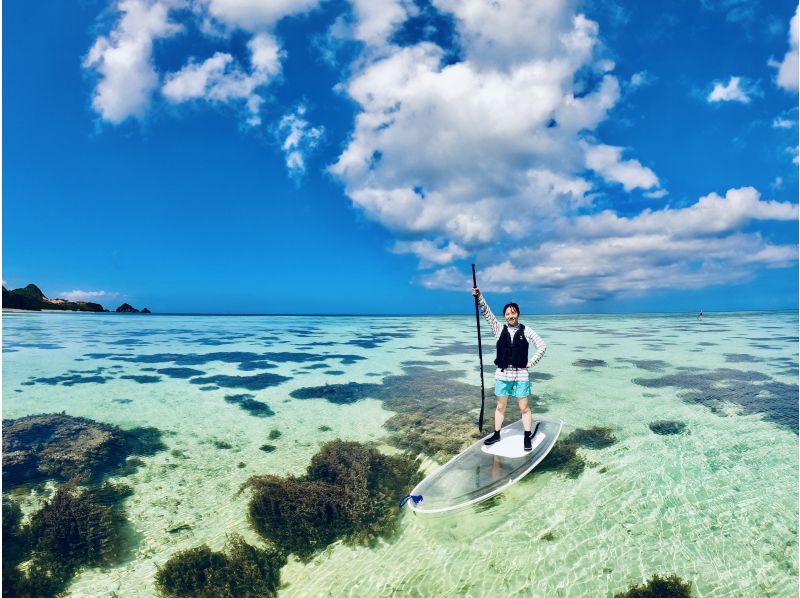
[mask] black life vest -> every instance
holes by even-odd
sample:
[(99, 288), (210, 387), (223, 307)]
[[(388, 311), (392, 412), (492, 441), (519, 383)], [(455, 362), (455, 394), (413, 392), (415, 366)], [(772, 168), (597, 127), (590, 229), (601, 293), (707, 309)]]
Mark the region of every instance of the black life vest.
[(529, 344), (524, 334), (525, 326), (519, 323), (519, 327), (514, 337), (513, 342), (509, 331), (507, 325), (504, 326), (496, 345), (497, 351), (494, 363), (498, 368), (505, 369), (509, 367), (522, 368), (526, 368), (528, 361), (528, 356)]

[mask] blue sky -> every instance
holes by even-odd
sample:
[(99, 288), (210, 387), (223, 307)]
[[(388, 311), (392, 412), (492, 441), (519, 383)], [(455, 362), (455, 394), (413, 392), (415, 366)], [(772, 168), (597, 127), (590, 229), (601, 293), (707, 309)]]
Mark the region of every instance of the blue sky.
[(470, 313), (470, 263), (478, 263), (479, 283), (493, 304), (516, 299), (526, 313), (796, 309), (798, 293), (798, 21), (796, 4), (787, 1), (689, 0), (671, 3), (447, 0), (292, 0), (83, 0), (57, 3), (7, 2), (3, 4), (3, 284), (9, 289), (36, 282), (48, 296), (92, 300), (112, 309), (123, 302), (160, 312), (315, 313)]

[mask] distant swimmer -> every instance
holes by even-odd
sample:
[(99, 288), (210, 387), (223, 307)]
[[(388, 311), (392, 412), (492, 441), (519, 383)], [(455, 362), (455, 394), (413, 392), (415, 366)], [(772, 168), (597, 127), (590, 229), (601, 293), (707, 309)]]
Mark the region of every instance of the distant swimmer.
[(697, 316), (697, 318), (698, 320), (702, 320), (704, 316), (702, 309)]
[[(534, 330), (519, 323), (520, 310), (516, 303), (509, 303), (504, 306), (503, 314), (507, 324), (501, 324), (491, 311), (482, 294), (478, 288), (473, 288), (472, 293), (478, 300), (479, 307), (490, 326), (496, 339), (497, 355), (494, 363), (497, 367), (495, 374), (495, 393), (497, 400), (494, 421), (494, 434), (485, 440), (483, 444), (490, 445), (500, 442), (500, 435), (508, 398), (512, 397), (516, 398), (521, 412), (524, 432), (523, 443), (524, 451), (532, 451), (532, 439), (536, 433), (536, 428), (532, 429), (532, 415), (528, 402), (528, 397), (531, 392), (528, 369), (538, 363), (545, 353), (546, 347), (544, 342)], [(531, 343), (536, 348), (533, 357), (529, 358), (528, 354)]]

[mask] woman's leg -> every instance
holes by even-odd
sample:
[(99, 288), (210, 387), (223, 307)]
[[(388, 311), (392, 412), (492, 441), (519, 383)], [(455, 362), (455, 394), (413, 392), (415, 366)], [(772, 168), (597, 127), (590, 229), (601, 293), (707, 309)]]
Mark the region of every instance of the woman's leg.
[(524, 398), (519, 398), (518, 402), (519, 408), (521, 412), (524, 430), (529, 432), (531, 431), (532, 417), (532, 413), (529, 407), (527, 397), (522, 397)]
[[(504, 416), (507, 404), (508, 396), (497, 396), (497, 403), (494, 420), (495, 426), (495, 430), (501, 430), (504, 419)], [(530, 423), (529, 426), (530, 429)]]

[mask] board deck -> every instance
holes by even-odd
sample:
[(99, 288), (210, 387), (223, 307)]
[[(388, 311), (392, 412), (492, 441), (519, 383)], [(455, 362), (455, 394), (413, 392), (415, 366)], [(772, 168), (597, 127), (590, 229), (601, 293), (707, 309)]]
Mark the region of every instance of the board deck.
[(415, 504), (412, 500), (407, 503), (412, 511), (419, 514), (438, 513), (462, 508), (489, 498), (505, 490), (533, 470), (549, 452), (555, 443), (563, 426), (563, 420), (547, 417), (537, 417), (534, 421), (540, 424), (532, 442), (533, 448), (527, 453), (523, 448), (523, 427), (521, 419), (501, 429), (501, 441), (490, 446), (483, 445), (483, 437), (423, 480), (411, 491), (411, 495), (421, 495), (423, 500)]

